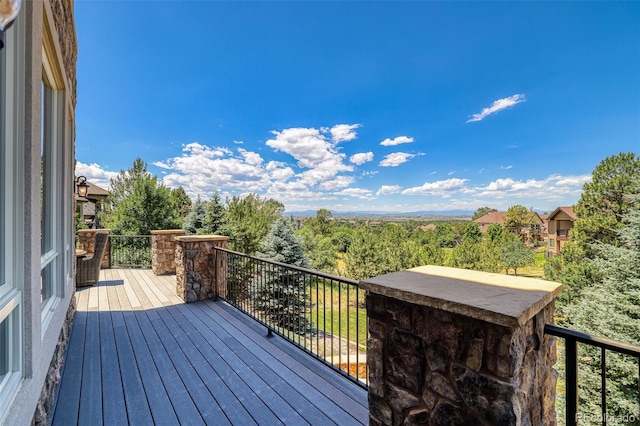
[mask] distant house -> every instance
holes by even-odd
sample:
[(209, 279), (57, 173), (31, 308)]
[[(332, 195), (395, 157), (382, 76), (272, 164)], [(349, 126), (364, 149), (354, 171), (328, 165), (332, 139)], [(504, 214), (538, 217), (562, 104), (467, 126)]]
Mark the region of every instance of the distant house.
[(489, 226), (493, 224), (498, 224), (504, 227), (504, 217), (507, 212), (492, 211), (492, 212), (486, 214), (472, 221), (479, 225), (480, 231), (484, 233), (488, 230)]
[[(533, 238), (536, 241), (542, 241), (547, 231), (544, 221), (538, 213), (534, 212), (530, 212), (529, 221), (528, 219), (529, 224), (518, 229), (510, 229), (514, 232), (521, 236), (525, 241), (529, 241)], [(481, 232), (486, 232), (491, 224), (497, 224), (506, 228), (505, 223), (505, 218), (507, 212), (492, 211), (472, 221), (478, 224)]]
[(561, 247), (564, 242), (568, 240), (569, 232), (572, 228), (577, 217), (574, 212), (573, 207), (567, 206), (559, 207), (550, 214), (548, 218), (548, 235), (547, 256), (557, 255), (561, 253)]
[(109, 191), (87, 181), (86, 182), (89, 186), (86, 197), (81, 197), (76, 194), (76, 203), (77, 201), (84, 223), (90, 228), (95, 228), (98, 226), (97, 219), (97, 213), (99, 209), (100, 202), (106, 198), (109, 194)]

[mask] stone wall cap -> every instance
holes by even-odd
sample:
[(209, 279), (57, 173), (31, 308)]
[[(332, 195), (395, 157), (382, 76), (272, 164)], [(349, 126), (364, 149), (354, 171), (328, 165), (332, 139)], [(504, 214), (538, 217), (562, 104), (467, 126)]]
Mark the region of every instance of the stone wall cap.
[(563, 290), (560, 283), (531, 278), (437, 266), (423, 266), (404, 271), (396, 272), (364, 280), (359, 283), (360, 287), (367, 291), (411, 303), (430, 307), (466, 316), (509, 327), (517, 327), (524, 324), (551, 302)]
[(212, 241), (222, 241), (230, 239), (228, 236), (214, 235), (189, 235), (187, 236), (179, 236), (175, 237), (175, 241), (186, 242), (191, 242)]
[(171, 230), (152, 230), (151, 233), (153, 235), (174, 234), (177, 234), (186, 235), (187, 230), (181, 229), (173, 229)]
[(78, 233), (91, 233), (104, 232), (108, 232), (108, 233), (112, 230), (108, 229), (103, 229), (101, 228), (97, 229), (93, 228), (95, 229), (79, 229), (75, 231)]

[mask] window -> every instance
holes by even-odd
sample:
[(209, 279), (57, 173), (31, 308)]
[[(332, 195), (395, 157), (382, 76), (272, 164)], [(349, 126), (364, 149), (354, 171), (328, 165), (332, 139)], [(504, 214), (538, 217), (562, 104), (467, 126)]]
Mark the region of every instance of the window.
[(555, 239), (553, 238), (549, 238), (549, 246), (550, 248), (554, 248), (555, 246)]
[(6, 45), (0, 52), (0, 424), (3, 420), (2, 417), (17, 391), (22, 378), (22, 366), (23, 354), (22, 345), (23, 335), (22, 312), (23, 268), (23, 224), (21, 211), (24, 207), (23, 191), (24, 127), (24, 80), (24, 38), (18, 35), (24, 33), (24, 25), (20, 17), (6, 33)]
[(64, 98), (65, 94), (62, 88), (61, 79), (52, 66), (47, 54), (46, 42), (47, 34), (45, 34), (43, 54), (43, 80), (41, 86), (42, 103), (40, 156), (41, 154), (40, 199), (41, 227), (41, 298), (43, 318), (46, 322), (47, 315), (55, 306), (57, 296), (61, 295), (64, 280), (63, 261), (65, 251), (63, 237), (63, 232), (66, 228), (64, 214), (66, 210), (63, 172), (65, 168), (64, 156), (65, 120)]

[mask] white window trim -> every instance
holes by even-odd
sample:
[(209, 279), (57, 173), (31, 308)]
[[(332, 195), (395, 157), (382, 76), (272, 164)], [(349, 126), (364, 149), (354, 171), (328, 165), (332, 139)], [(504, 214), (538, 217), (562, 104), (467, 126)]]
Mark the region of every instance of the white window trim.
[(0, 383), (0, 423), (2, 423), (9, 407), (15, 398), (22, 382), (24, 369), (24, 333), (23, 300), (24, 278), (24, 222), (21, 209), (24, 209), (24, 110), (24, 98), (25, 90), (24, 83), (26, 50), (25, 49), (25, 26), (23, 14), (6, 33), (6, 44), (2, 53), (6, 60), (0, 73), (0, 85), (4, 96), (0, 96), (0, 114), (3, 114), (0, 130), (0, 172), (4, 174), (1, 190), (4, 196), (0, 201), (0, 206), (4, 212), (0, 226), (3, 230), (4, 238), (3, 254), (4, 258), (4, 282), (0, 283), (0, 322), (9, 320), (9, 334), (11, 350), (8, 354), (10, 371)]

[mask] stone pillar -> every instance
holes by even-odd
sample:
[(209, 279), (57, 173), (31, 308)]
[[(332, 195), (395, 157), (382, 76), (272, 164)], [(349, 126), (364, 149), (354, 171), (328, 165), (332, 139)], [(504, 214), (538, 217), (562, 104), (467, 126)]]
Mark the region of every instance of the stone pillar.
[(554, 300), (561, 290), (561, 284), (542, 280), (435, 266), (426, 266), (364, 280), (359, 285), (368, 292), (366, 301), (370, 337), (367, 346), (367, 359), (369, 370), (369, 405), (370, 425), (556, 425), (555, 392), (557, 374), (553, 368), (556, 361), (555, 338), (544, 335), (544, 324), (553, 322)]
[(176, 246), (175, 255), (176, 273), (177, 295), (187, 302), (214, 298), (224, 295), (226, 280), (226, 253), (218, 252), (215, 247), (226, 248), (229, 237), (216, 235), (200, 235), (196, 236), (175, 236)]
[[(87, 252), (89, 255), (95, 253), (95, 234), (98, 232), (105, 232), (110, 233), (110, 229), (81, 229), (76, 231), (78, 239), (78, 248)], [(111, 268), (110, 255), (110, 237), (107, 241), (107, 244), (104, 255), (101, 265), (101, 268)]]
[(152, 272), (156, 275), (176, 274), (175, 252), (176, 246), (175, 237), (178, 236), (186, 235), (186, 230), (176, 229), (172, 230), (155, 230), (151, 231), (152, 237)]

